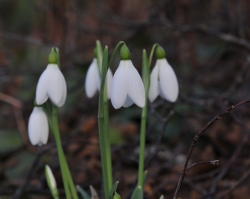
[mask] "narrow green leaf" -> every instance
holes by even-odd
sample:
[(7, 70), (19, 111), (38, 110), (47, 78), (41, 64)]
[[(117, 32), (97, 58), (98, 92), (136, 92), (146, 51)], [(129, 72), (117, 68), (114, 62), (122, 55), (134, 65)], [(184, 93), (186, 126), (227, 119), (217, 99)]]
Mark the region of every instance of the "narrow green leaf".
[(97, 40), (96, 43), (96, 49), (97, 55), (97, 59), (99, 71), (100, 75), (102, 70), (102, 68), (101, 70), (102, 66), (103, 53), (103, 49), (101, 44), (99, 40)]
[(84, 190), (78, 185), (76, 185), (76, 188), (77, 190), (81, 195), (83, 199), (91, 199), (88, 193)]
[(145, 49), (143, 50), (142, 59), (142, 78), (146, 92), (149, 88), (150, 82), (150, 73), (149, 69), (148, 60), (147, 54)]
[(120, 181), (116, 181), (113, 185), (110, 191), (109, 195), (109, 199), (113, 199), (113, 196), (117, 189), (119, 182)]
[(137, 187), (134, 191), (132, 195), (131, 199), (143, 199), (143, 194), (142, 187), (141, 186), (137, 186)]

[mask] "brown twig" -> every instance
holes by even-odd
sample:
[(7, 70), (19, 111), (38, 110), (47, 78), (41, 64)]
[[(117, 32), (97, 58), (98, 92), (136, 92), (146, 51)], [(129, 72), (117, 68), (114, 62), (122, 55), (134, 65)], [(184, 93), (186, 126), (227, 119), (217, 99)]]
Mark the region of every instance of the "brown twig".
[(210, 161), (207, 161), (196, 163), (193, 164), (186, 169), (186, 171), (188, 171), (194, 167), (196, 167), (196, 166), (205, 164), (218, 165), (219, 164), (219, 160), (214, 160)]
[(187, 169), (188, 163), (194, 148), (196, 143), (203, 133), (210, 127), (218, 120), (222, 118), (221, 117), (234, 109), (240, 106), (250, 102), (250, 98), (249, 100), (245, 100), (235, 105), (233, 105), (228, 108), (216, 116), (209, 122), (207, 124), (202, 130), (197, 133), (193, 139), (191, 146), (189, 150), (185, 164), (183, 170), (179, 179), (175, 193), (173, 199), (176, 199), (180, 190), (183, 180), (184, 180)]
[[(229, 159), (225, 165), (222, 169), (220, 173), (214, 180), (211, 187), (209, 192), (206, 197), (207, 199), (211, 199), (212, 197), (215, 193), (217, 185), (219, 182), (224, 176), (228, 171), (229, 169), (236, 160), (236, 159), (240, 154), (242, 150), (242, 149), (249, 139), (250, 133), (250, 131), (248, 127), (237, 117), (232, 113), (230, 113), (230, 114), (235, 121), (237, 123), (242, 126), (242, 127), (248, 134), (243, 138), (241, 143), (238, 145), (230, 159)], [(221, 98), (219, 98), (219, 103), (220, 103), (222, 107), (226, 107), (225, 106)]]

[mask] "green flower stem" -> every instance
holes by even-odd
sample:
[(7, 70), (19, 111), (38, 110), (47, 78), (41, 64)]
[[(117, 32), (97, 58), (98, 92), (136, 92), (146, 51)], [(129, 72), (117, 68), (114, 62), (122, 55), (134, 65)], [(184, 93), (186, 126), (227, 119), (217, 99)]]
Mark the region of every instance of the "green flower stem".
[(67, 172), (66, 170), (64, 158), (64, 155), (61, 143), (59, 130), (58, 126), (57, 113), (56, 107), (53, 104), (52, 117), (53, 123), (52, 127), (56, 143), (59, 159), (63, 180), (66, 196), (67, 199), (71, 199), (70, 188), (69, 186), (67, 177), (66, 172)]
[[(113, 183), (112, 170), (112, 166), (111, 151), (110, 138), (109, 121), (108, 101), (107, 92), (107, 85), (106, 87), (107, 82), (105, 81), (104, 91), (103, 95), (103, 99), (104, 117), (105, 135), (105, 143), (106, 153), (107, 163), (106, 161), (107, 167), (108, 177), (108, 181), (109, 191), (111, 188)], [(103, 70), (107, 72), (108, 69), (113, 59), (114, 55), (116, 51), (120, 46), (126, 44), (122, 41), (118, 43), (113, 53), (112, 54), (107, 66), (106, 65), (106, 70)], [(106, 80), (106, 76), (105, 74), (105, 78)]]
[[(112, 182), (112, 167), (111, 152), (110, 139), (109, 122), (108, 105), (107, 88), (106, 83), (107, 85), (106, 78), (106, 74), (105, 77), (105, 83), (103, 93), (103, 103), (102, 101), (103, 107), (104, 123), (103, 134), (106, 136), (103, 136), (104, 140), (101, 140), (101, 135), (100, 138), (100, 143), (103, 142), (104, 142), (103, 146), (105, 149), (105, 158), (102, 158), (103, 161), (101, 162), (105, 162), (106, 168), (107, 170), (105, 175), (107, 175), (107, 189), (111, 190), (110, 189), (113, 183)], [(106, 72), (105, 67), (103, 71), (103, 69), (102, 65), (103, 57), (103, 50), (100, 42), (98, 41), (97, 40), (96, 45), (97, 59), (100, 76), (102, 77), (102, 71)]]
[[(96, 44), (97, 54), (97, 58), (99, 67), (99, 71), (101, 76), (101, 82), (99, 99), (98, 122), (99, 133), (101, 157), (102, 164), (103, 178), (104, 186), (105, 198), (107, 199), (109, 196), (109, 192), (112, 187), (113, 182), (112, 173), (112, 167), (111, 152), (110, 139), (109, 122), (108, 99), (107, 94), (106, 77), (107, 71), (112, 61), (115, 54), (115, 53), (120, 46), (125, 44), (123, 41), (119, 42), (111, 56), (110, 60), (108, 60), (108, 50), (107, 45), (104, 50), (103, 57), (102, 54), (102, 50), (101, 45), (99, 41), (97, 41)], [(100, 66), (102, 62), (102, 66), (100, 68)]]
[(72, 193), (73, 199), (78, 199), (77, 192), (76, 194), (76, 189), (73, 182), (72, 177), (70, 173), (69, 169), (63, 150), (61, 142), (59, 130), (58, 125), (57, 113), (57, 109), (55, 105), (54, 104), (52, 110), (53, 128), (52, 126), (58, 152), (60, 165), (61, 167), (64, 185), (67, 199), (69, 198), (70, 199)]
[(115, 54), (115, 53), (121, 45), (125, 45), (125, 42), (121, 41), (120, 41), (117, 45), (112, 54), (108, 62), (108, 68), (109, 68)]
[(105, 80), (104, 95), (103, 103), (104, 113), (104, 117), (105, 135), (105, 142), (107, 163), (108, 181), (109, 191), (111, 188), (113, 183), (112, 170), (112, 164), (111, 153), (110, 136), (109, 119), (108, 101), (107, 94), (107, 89), (106, 85), (107, 83)]
[(64, 154), (63, 153), (63, 158), (65, 165), (66, 176), (70, 187), (72, 196), (73, 196), (73, 199), (78, 199), (78, 197), (77, 193), (76, 188), (73, 181), (69, 168)]
[(145, 105), (143, 109), (142, 110), (141, 118), (140, 141), (140, 149), (139, 162), (138, 179), (138, 186), (139, 186), (143, 187), (144, 181), (144, 168), (145, 150), (145, 144), (146, 126), (147, 108), (147, 102), (148, 100), (146, 99)]
[(138, 178), (138, 186), (140, 186), (143, 188), (145, 178), (144, 171), (145, 150), (145, 146), (146, 128), (147, 108), (148, 102), (148, 95), (150, 84), (150, 66), (152, 62), (152, 58), (155, 50), (158, 45), (159, 44), (154, 44), (151, 51), (150, 56), (148, 61), (147, 55), (145, 50), (143, 50), (142, 61), (142, 77), (145, 89), (145, 105), (143, 109), (142, 110), (141, 119), (140, 138), (140, 150), (139, 159)]
[(158, 48), (159, 44), (155, 43), (157, 44), (154, 44), (151, 50), (151, 51), (148, 63), (148, 67), (150, 68), (152, 62), (152, 58), (155, 50), (157, 46)]
[(107, 118), (105, 122), (105, 117), (108, 117), (108, 113), (106, 108), (104, 108), (105, 106), (104, 95), (105, 97), (105, 82), (107, 70), (108, 58), (108, 50), (107, 45), (104, 50), (103, 57), (102, 65), (101, 82), (99, 99), (98, 118), (98, 124), (99, 132), (100, 144), (101, 158), (102, 164), (103, 180), (104, 186), (105, 198), (108, 199), (109, 195), (109, 192), (112, 186), (112, 183), (110, 184), (112, 181), (111, 170), (111, 160), (110, 149), (110, 145), (108, 146), (109, 141), (109, 136), (107, 136), (107, 132), (106, 131), (109, 125), (105, 123), (108, 121)]

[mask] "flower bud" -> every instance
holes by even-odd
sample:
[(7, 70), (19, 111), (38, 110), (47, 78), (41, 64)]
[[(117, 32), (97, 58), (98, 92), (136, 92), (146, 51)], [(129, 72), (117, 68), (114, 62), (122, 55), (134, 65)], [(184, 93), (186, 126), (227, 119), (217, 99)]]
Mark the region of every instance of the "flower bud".
[(58, 191), (55, 179), (53, 174), (49, 166), (47, 164), (45, 167), (45, 172), (47, 183), (50, 189), (51, 193), (53, 197), (54, 198), (58, 198)]

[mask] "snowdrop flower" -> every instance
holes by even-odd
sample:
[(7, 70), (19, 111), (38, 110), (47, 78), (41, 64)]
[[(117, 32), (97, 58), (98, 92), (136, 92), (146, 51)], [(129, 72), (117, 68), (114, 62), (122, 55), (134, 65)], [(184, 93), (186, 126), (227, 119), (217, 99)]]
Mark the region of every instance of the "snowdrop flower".
[(177, 100), (178, 94), (178, 82), (175, 74), (172, 68), (167, 61), (165, 57), (165, 52), (163, 48), (161, 47), (157, 47), (156, 52), (157, 60), (155, 65), (150, 76), (150, 80), (149, 97), (150, 102), (153, 102), (157, 97), (159, 95), (164, 99), (165, 99), (171, 102), (175, 102)]
[[(99, 71), (98, 66), (97, 60), (98, 59), (94, 58), (87, 72), (85, 82), (85, 88), (87, 97), (91, 98), (92, 97), (94, 96), (98, 89), (99, 91), (100, 89), (101, 80)], [(107, 91), (107, 95), (109, 100), (110, 99), (111, 85), (113, 76), (111, 71), (112, 70), (108, 69), (106, 77)]]
[(121, 106), (125, 107), (129, 107), (130, 106), (134, 103), (138, 106), (142, 108), (145, 106), (145, 91), (143, 83), (141, 78), (138, 72), (133, 65), (130, 59), (130, 54), (128, 49), (126, 45), (123, 45), (120, 51), (120, 55), (121, 59), (119, 66), (114, 75), (111, 87), (111, 101), (114, 108), (117, 109), (121, 107)]
[(49, 56), (49, 64), (40, 77), (37, 85), (36, 94), (36, 103), (39, 105), (43, 105), (41, 104), (45, 103), (49, 97), (53, 104), (59, 107), (63, 106), (65, 102), (67, 93), (66, 83), (64, 77), (59, 68), (57, 64), (57, 58), (55, 53), (51, 52)]
[(47, 117), (42, 107), (35, 106), (30, 116), (28, 124), (28, 133), (30, 141), (32, 145), (38, 145), (40, 146), (47, 143), (49, 133), (49, 129)]
[(49, 166), (47, 164), (45, 167), (45, 172), (47, 183), (49, 187), (54, 198), (58, 198), (58, 191), (56, 181), (52, 172)]

